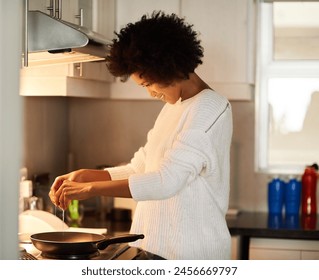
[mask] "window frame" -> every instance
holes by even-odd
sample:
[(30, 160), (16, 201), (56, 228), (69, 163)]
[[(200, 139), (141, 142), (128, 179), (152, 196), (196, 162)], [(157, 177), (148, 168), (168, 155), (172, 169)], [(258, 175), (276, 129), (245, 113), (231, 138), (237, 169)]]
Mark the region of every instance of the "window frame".
[[(255, 100), (255, 168), (257, 172), (272, 174), (282, 174), (301, 173), (304, 169), (304, 164), (296, 165), (269, 165), (268, 154), (269, 148), (268, 144), (269, 134), (269, 129), (268, 92), (268, 82), (270, 78), (319, 78), (319, 60), (273, 60), (273, 3), (277, 0), (268, 1), (258, 0), (258, 15), (257, 54)], [(299, 2), (301, 1), (289, 1), (283, 2)]]

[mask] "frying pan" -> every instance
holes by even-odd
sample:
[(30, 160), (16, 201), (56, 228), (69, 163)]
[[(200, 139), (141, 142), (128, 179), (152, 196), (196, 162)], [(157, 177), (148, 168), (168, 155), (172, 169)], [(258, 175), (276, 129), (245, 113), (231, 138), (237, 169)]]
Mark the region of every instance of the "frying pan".
[(103, 235), (90, 233), (77, 232), (65, 231), (59, 232), (47, 232), (32, 234), (30, 238), (33, 244), (38, 250), (42, 252), (41, 255), (45, 257), (63, 259), (77, 259), (86, 258), (90, 256), (94, 256), (99, 254), (99, 250), (104, 250), (108, 245), (118, 243), (128, 242), (132, 242), (144, 238), (144, 234), (126, 234), (126, 235), (107, 238)]

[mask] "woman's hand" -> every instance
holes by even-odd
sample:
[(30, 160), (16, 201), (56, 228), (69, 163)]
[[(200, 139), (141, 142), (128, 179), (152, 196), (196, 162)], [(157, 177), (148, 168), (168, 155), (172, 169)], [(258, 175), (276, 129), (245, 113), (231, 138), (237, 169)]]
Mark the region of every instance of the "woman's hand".
[[(69, 173), (64, 175), (58, 176), (53, 183), (49, 192), (49, 196), (52, 202), (57, 206), (63, 209), (65, 209), (70, 202), (69, 193), (70, 192), (72, 197), (76, 193), (84, 195), (83, 194), (85, 188), (88, 192), (88, 184), (83, 184), (86, 183), (98, 181), (107, 181), (111, 180), (110, 174), (105, 170), (81, 169)], [(84, 199), (90, 198), (88, 196), (81, 198)], [(74, 199), (79, 199), (77, 198), (71, 198)]]
[(72, 176), (70, 172), (69, 174), (61, 175), (63, 176), (58, 176), (53, 183), (50, 189), (49, 196), (53, 204), (57, 206), (58, 207), (60, 207), (59, 198), (56, 194), (59, 189), (62, 185), (64, 181), (71, 180)]
[(68, 205), (70, 204), (71, 200), (84, 200), (90, 198), (95, 195), (91, 194), (92, 184), (90, 183), (82, 183), (66, 180), (64, 180), (59, 186), (57, 190), (53, 192), (52, 189), (49, 194), (49, 195), (53, 203), (60, 208), (64, 210), (67, 209)]

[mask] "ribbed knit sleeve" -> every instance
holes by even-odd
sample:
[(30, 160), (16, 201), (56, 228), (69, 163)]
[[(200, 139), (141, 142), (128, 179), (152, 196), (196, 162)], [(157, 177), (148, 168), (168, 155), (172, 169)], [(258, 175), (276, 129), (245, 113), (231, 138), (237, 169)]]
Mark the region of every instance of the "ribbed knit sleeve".
[(201, 172), (205, 169), (207, 165), (211, 166), (212, 165), (206, 153), (211, 154), (212, 151), (207, 134), (201, 131), (192, 130), (188, 130), (182, 132), (174, 143), (172, 148), (167, 151), (161, 164), (159, 170), (142, 174), (135, 174), (129, 177), (129, 185), (133, 198), (138, 201), (147, 200), (157, 200), (166, 199), (172, 197), (195, 178)]

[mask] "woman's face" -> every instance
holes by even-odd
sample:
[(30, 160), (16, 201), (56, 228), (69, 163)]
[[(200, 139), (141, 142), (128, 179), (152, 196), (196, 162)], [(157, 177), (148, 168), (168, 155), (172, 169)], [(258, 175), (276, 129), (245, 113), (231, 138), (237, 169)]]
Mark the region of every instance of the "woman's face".
[(163, 85), (156, 83), (150, 84), (139, 75), (138, 73), (135, 73), (131, 75), (131, 77), (137, 84), (146, 88), (151, 96), (158, 99), (171, 104), (174, 104), (180, 99), (181, 95), (181, 88), (178, 82), (170, 85)]

